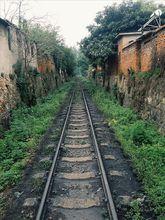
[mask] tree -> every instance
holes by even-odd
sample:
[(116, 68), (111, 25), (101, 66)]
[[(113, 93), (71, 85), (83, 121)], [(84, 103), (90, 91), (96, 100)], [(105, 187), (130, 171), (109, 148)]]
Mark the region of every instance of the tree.
[(74, 75), (74, 71), (76, 64), (75, 56), (74, 52), (72, 48), (64, 47), (63, 48), (63, 54), (62, 65), (62, 69), (64, 72), (65, 73), (69, 76), (73, 76)]
[(107, 7), (102, 11), (98, 13), (95, 19), (95, 24), (89, 26), (88, 29), (90, 35), (82, 40), (80, 44), (81, 51), (86, 55), (93, 64), (99, 64), (103, 67), (111, 55), (116, 53), (116, 37), (118, 33), (122, 32), (126, 32), (137, 31), (149, 18), (152, 12), (156, 9), (156, 5), (151, 2), (147, 1), (139, 1), (135, 2), (131, 1), (125, 1), (119, 5), (115, 5)]
[(75, 73), (76, 75), (85, 76), (87, 75), (89, 67), (89, 62), (86, 56), (79, 50), (77, 50), (76, 53), (76, 66)]
[(2, 13), (2, 18), (6, 19), (11, 22), (16, 24), (19, 28), (20, 26), (22, 18), (24, 18), (25, 14), (28, 9), (28, 1), (26, 0), (13, 0), (11, 1), (3, 0), (2, 3), (3, 6), (1, 7), (3, 8)]
[(52, 57), (57, 50), (57, 53), (60, 47), (63, 43), (63, 38), (59, 35), (59, 31), (57, 27), (50, 25), (46, 25), (46, 26), (36, 23), (28, 23), (28, 24), (25, 29), (22, 30), (25, 32), (28, 37), (30, 42), (34, 42), (37, 44), (38, 54), (39, 55), (52, 55)]
[[(33, 61), (39, 60), (40, 62), (45, 61), (51, 62), (53, 58), (55, 65), (55, 71), (51, 70), (50, 73), (47, 67), (45, 72), (49, 72), (49, 75), (45, 74), (42, 77), (43, 85), (49, 87), (49, 81), (51, 77), (58, 87), (58, 80), (60, 77), (60, 80), (64, 78), (67, 79), (67, 76), (73, 75), (74, 71), (75, 61), (74, 54), (70, 48), (66, 47), (62, 38), (59, 33), (59, 28), (55, 26), (49, 25), (43, 25), (42, 21), (44, 17), (39, 18), (33, 17), (29, 20), (26, 19), (26, 15), (25, 4), (28, 0), (12, 0), (8, 6), (8, 8), (5, 18), (10, 20), (8, 22), (10, 27), (14, 26), (11, 24), (12, 20), (19, 29), (18, 33), (23, 41), (18, 42), (18, 38), (13, 38), (12, 45), (16, 48), (15, 52), (18, 53), (18, 59), (15, 65), (13, 65), (13, 69), (17, 76), (17, 85), (20, 91), (21, 98), (23, 102), (30, 106), (36, 103), (36, 90), (35, 86), (37, 77), (42, 75), (38, 72), (39, 70), (33, 66)], [(8, 13), (11, 9), (9, 6), (14, 5), (15, 13), (16, 14)]]

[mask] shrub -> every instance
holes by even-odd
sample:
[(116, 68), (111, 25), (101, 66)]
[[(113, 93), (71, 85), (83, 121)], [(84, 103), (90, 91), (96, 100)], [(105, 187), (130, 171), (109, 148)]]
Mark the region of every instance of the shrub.
[(71, 87), (71, 82), (64, 84), (61, 88), (38, 102), (37, 105), (32, 107), (22, 106), (15, 110), (14, 109), (12, 113), (11, 130), (4, 132), (4, 139), (0, 139), (0, 190), (4, 190), (5, 188), (18, 182), (21, 176), (22, 171), (27, 163), (28, 159), (32, 156), (37, 148), (37, 145), (42, 135), (50, 125), (52, 119), (59, 109), (60, 106), (64, 100), (69, 91)]
[(154, 208), (155, 213), (160, 217), (165, 212), (165, 208), (164, 204), (165, 198), (164, 190), (165, 186), (164, 163), (165, 153), (165, 137), (158, 132), (156, 126), (149, 121), (145, 121), (140, 119), (131, 109), (120, 106), (118, 102), (113, 99), (109, 94), (100, 87), (95, 85), (94, 82), (88, 81), (84, 81), (85, 86), (91, 95), (94, 101), (97, 105), (99, 109), (103, 112), (106, 117), (109, 124), (115, 130), (116, 134), (122, 145), (124, 152), (132, 159), (133, 165), (136, 170), (137, 174), (141, 180), (144, 186), (144, 190), (149, 197), (151, 201)]
[(147, 132), (147, 128), (146, 124), (142, 121), (138, 120), (140, 121), (138, 121), (134, 123), (129, 127), (128, 132), (130, 133), (130, 137), (135, 145), (137, 146), (141, 146), (143, 144), (151, 144), (152, 142), (152, 138), (150, 132)]
[(152, 77), (153, 76), (158, 76), (162, 73), (161, 72), (160, 68), (154, 68), (156, 69), (149, 71), (151, 72), (138, 72), (137, 75), (139, 79), (148, 79)]

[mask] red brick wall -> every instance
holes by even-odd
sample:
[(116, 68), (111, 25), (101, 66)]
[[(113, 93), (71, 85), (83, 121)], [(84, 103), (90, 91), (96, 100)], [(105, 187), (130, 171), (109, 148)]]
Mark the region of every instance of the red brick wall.
[(154, 53), (155, 49), (156, 51), (155, 38), (153, 39), (148, 39), (145, 41), (141, 42), (141, 46), (140, 59), (141, 66), (140, 71), (142, 72), (146, 72), (151, 70), (152, 68), (152, 64)]
[(159, 65), (162, 72), (164, 71), (165, 67), (165, 30), (161, 31), (163, 32), (159, 32), (156, 40), (157, 48), (157, 62)]
[(55, 65), (52, 59), (47, 57), (46, 57), (44, 58), (43, 58), (39, 60), (38, 61), (38, 68), (39, 72), (44, 74), (47, 73), (51, 73), (53, 71), (54, 73), (55, 69)]
[(165, 50), (165, 29), (160, 32), (158, 32), (156, 40), (157, 48), (157, 52), (158, 56), (163, 53), (161, 52)]
[(161, 57), (164, 56), (165, 56), (165, 29), (164, 31), (163, 29), (157, 32), (156, 32), (154, 36), (150, 36), (150, 38), (146, 39), (141, 42), (141, 51), (140, 56), (141, 70), (142, 72), (146, 72), (151, 70), (160, 65), (160, 60), (165, 58)]
[(129, 69), (134, 69), (132, 70), (137, 71), (139, 70), (138, 61), (139, 63), (138, 58), (139, 58), (138, 56), (138, 52), (137, 43), (134, 43), (129, 46), (125, 48), (123, 48), (122, 52), (121, 50), (121, 55), (119, 59), (119, 72), (122, 73), (126, 74), (127, 76), (128, 70)]
[(127, 75), (128, 71), (128, 69), (132, 69), (136, 72), (145, 72), (149, 71), (158, 65), (161, 59), (163, 59), (162, 56), (164, 56), (165, 52), (165, 29), (163, 28), (159, 30), (155, 32), (155, 33), (142, 38), (140, 41), (136, 41), (130, 45), (125, 47), (126, 48), (122, 48), (122, 43), (121, 39), (119, 42), (118, 49), (118, 61), (119, 65), (118, 68), (118, 72)]

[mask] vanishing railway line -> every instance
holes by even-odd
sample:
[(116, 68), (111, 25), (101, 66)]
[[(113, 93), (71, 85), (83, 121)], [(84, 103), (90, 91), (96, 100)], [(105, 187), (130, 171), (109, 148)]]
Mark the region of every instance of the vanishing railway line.
[(42, 197), (40, 203), (36, 217), (36, 220), (45, 219), (81, 219), (85, 220), (90, 219), (110, 219), (117, 220), (117, 216), (108, 182), (101, 155), (99, 149), (87, 102), (83, 90), (78, 90), (72, 95), (63, 127), (56, 151), (53, 160), (52, 164)]

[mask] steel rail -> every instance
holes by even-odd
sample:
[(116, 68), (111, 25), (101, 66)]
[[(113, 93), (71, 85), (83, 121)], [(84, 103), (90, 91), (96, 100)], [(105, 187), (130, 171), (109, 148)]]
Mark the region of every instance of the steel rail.
[(106, 174), (102, 159), (101, 155), (97, 141), (96, 136), (94, 129), (93, 123), (92, 121), (90, 112), (88, 106), (85, 96), (84, 92), (85, 91), (81, 90), (82, 92), (83, 98), (87, 113), (90, 124), (91, 129), (94, 142), (95, 147), (97, 154), (97, 158), (101, 174), (102, 184), (103, 182), (104, 191), (106, 195), (108, 202), (108, 207), (109, 215), (111, 220), (118, 220), (118, 219), (114, 203), (112, 197), (112, 193), (111, 193), (109, 185)]
[(43, 219), (44, 208), (46, 203), (46, 201), (50, 188), (52, 182), (53, 172), (54, 172), (57, 161), (58, 155), (59, 155), (59, 151), (61, 146), (61, 144), (63, 140), (64, 135), (66, 127), (70, 113), (71, 107), (73, 100), (74, 94), (74, 92), (71, 96), (69, 105), (67, 113), (63, 127), (60, 137), (55, 154), (53, 160), (52, 164), (48, 177), (44, 190), (40, 203), (37, 213), (36, 218), (36, 220), (40, 220)]

